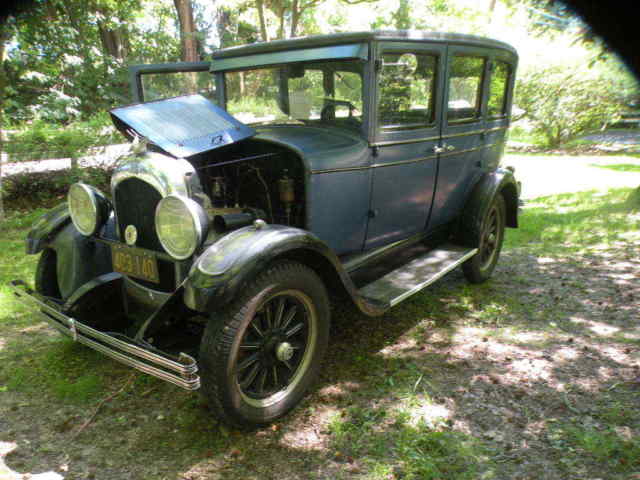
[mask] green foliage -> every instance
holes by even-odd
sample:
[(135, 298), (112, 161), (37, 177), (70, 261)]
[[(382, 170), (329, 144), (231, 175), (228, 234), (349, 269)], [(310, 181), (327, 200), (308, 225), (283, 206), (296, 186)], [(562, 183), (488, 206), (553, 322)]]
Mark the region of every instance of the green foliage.
[(4, 109), (14, 124), (34, 119), (65, 124), (79, 118), (86, 118), (97, 112), (130, 101), (127, 71), (128, 64), (173, 61), (179, 59), (179, 41), (170, 29), (174, 19), (173, 6), (165, 7), (155, 0), (131, 0), (98, 0), (91, 2), (80, 0), (51, 0), (46, 2), (34, 2), (16, 17), (12, 47), (8, 49), (8, 58), (4, 66), (9, 85), (4, 100)]
[(3, 149), (10, 157), (11, 162), (27, 161), (56, 158), (76, 158), (88, 154), (91, 148), (121, 142), (122, 137), (113, 126), (107, 112), (100, 112), (90, 117), (85, 121), (77, 121), (65, 127), (60, 127), (45, 121), (36, 121), (15, 133), (11, 135), (10, 140), (3, 145)]
[(557, 147), (570, 140), (593, 129), (602, 127), (614, 121), (634, 91), (632, 78), (624, 72), (611, 72), (579, 65), (553, 65), (551, 66), (536, 66), (529, 71), (521, 72), (517, 82), (515, 105), (524, 111), (523, 116), (530, 124), (532, 133), (541, 139), (543, 146), (552, 148)]

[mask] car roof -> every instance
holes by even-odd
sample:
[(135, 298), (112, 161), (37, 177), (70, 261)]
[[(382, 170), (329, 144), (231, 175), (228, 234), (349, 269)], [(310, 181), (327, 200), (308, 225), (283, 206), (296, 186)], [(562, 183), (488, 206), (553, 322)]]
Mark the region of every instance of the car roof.
[(442, 43), (494, 48), (505, 50), (517, 56), (516, 50), (509, 44), (490, 38), (473, 35), (444, 32), (433, 32), (409, 30), (373, 30), (375, 31), (352, 32), (310, 36), (256, 43), (222, 49), (213, 52), (212, 59), (228, 58), (261, 53), (267, 53), (340, 44), (375, 41), (395, 41), (429, 43)]

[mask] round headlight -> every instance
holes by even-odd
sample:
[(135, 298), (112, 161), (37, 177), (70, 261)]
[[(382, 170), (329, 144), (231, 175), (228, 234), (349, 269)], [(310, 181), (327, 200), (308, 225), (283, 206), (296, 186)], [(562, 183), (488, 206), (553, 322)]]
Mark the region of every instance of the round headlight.
[(94, 235), (107, 218), (109, 209), (108, 202), (104, 196), (97, 190), (91, 186), (80, 183), (76, 183), (71, 186), (68, 193), (68, 206), (73, 224), (80, 233), (86, 236)]
[(158, 237), (164, 249), (174, 258), (180, 260), (185, 259), (192, 255), (205, 237), (208, 224), (208, 220), (206, 214), (200, 205), (188, 198), (176, 195), (169, 195), (161, 200), (156, 208), (155, 223)]

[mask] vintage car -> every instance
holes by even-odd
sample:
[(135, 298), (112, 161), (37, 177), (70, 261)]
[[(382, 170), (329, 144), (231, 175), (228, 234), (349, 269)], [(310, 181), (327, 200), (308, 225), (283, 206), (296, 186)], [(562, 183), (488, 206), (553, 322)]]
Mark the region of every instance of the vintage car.
[(40, 254), (33, 290), (20, 280), (12, 281), (13, 294), (57, 329), (81, 343), (119, 361), (188, 390), (202, 389), (216, 415), (231, 424), (248, 426), (268, 423), (282, 416), (299, 402), (317, 374), (328, 342), (332, 300), (345, 297), (366, 315), (379, 315), (459, 266), (470, 283), (484, 282), (492, 275), (502, 246), (505, 228), (518, 226), (519, 187), (511, 170), (498, 167), (509, 123), (517, 58), (514, 48), (499, 41), (461, 34), (378, 31), (306, 37), (217, 50), (211, 62), (145, 65), (130, 68), (134, 103), (111, 111), (115, 125), (132, 141), (131, 152), (117, 162), (108, 193), (81, 182), (70, 186), (67, 201), (37, 220), (26, 239), (27, 254)]

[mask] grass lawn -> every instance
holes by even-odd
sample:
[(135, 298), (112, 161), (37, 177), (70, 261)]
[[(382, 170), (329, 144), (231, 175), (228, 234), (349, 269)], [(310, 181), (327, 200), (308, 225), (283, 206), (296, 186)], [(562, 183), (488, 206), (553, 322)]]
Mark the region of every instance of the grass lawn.
[[(640, 478), (640, 215), (626, 203), (630, 188), (546, 196), (529, 201), (522, 212), (520, 230), (509, 230), (499, 265), (491, 282), (472, 287), (458, 271), (378, 318), (366, 318), (344, 302), (333, 308), (332, 340), (321, 378), (313, 392), (284, 421), (253, 432), (232, 431), (217, 423), (197, 396), (133, 371), (61, 337), (25, 313), (11, 298), (6, 287), (0, 287), (0, 479), (13, 479), (15, 474), (53, 472), (65, 478), (130, 479), (347, 479), (625, 479)], [(40, 212), (11, 215), (0, 231), (0, 286), (14, 278), (32, 279), (36, 258), (23, 255), (23, 236)]]

